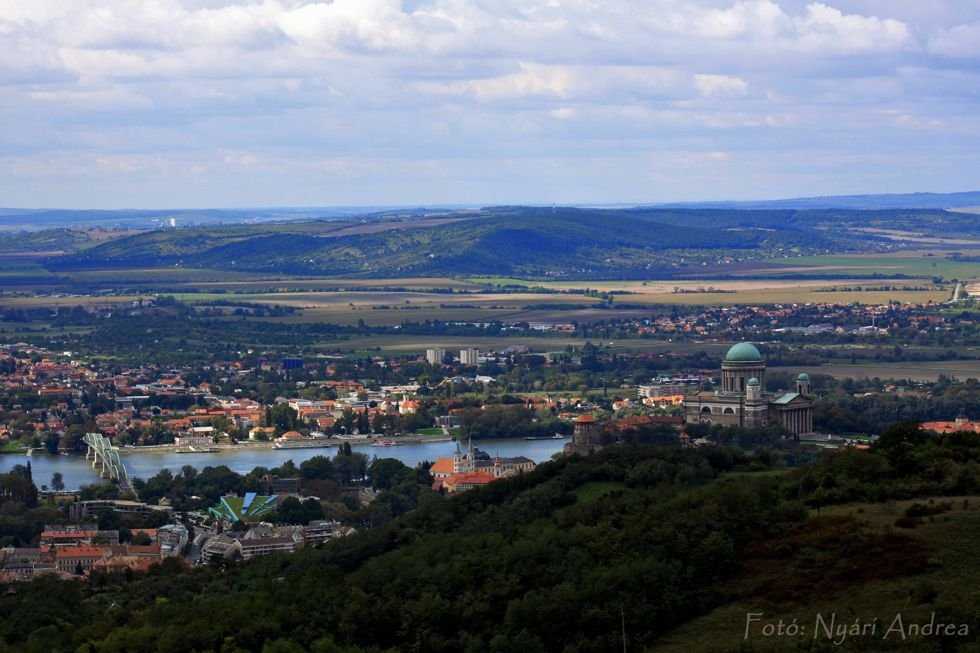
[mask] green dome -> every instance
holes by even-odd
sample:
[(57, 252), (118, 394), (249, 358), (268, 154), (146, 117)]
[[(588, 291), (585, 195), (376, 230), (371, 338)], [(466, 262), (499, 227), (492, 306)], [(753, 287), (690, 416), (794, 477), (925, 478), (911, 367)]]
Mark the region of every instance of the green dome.
[(737, 344), (730, 348), (725, 358), (725, 362), (760, 362), (762, 359), (760, 352), (752, 344), (745, 342)]
[(798, 381), (810, 381), (810, 378), (807, 373), (800, 373), (797, 378)]
[(760, 381), (756, 378), (752, 377), (754, 378), (749, 379), (748, 383), (746, 384), (749, 386), (758, 386), (760, 385)]

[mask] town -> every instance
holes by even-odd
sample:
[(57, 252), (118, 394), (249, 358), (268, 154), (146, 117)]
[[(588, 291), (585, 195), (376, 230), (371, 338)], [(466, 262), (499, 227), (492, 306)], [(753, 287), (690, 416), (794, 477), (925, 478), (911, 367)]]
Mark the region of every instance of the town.
[[(25, 342), (0, 345), (0, 443), (8, 457), (24, 456), (2, 478), (5, 501), (25, 519), (2, 534), (4, 579), (28, 580), (38, 574), (85, 575), (143, 570), (170, 557), (188, 564), (216, 564), (312, 546), (384, 523), (429, 501), (532, 471), (540, 460), (485, 452), (500, 438), (556, 441), (555, 455), (588, 455), (614, 443), (651, 443), (689, 447), (736, 443), (744, 448), (770, 447), (799, 462), (830, 448), (867, 447), (896, 404), (916, 398), (923, 427), (939, 433), (977, 429), (964, 415), (977, 410), (969, 385), (944, 377), (932, 382), (837, 379), (819, 374), (819, 364), (850, 344), (848, 358), (907, 360), (916, 356), (894, 342), (920, 342), (970, 332), (972, 321), (926, 305), (869, 306), (828, 304), (702, 309), (637, 320), (581, 325), (552, 325), (556, 333), (586, 332), (598, 342), (566, 347), (559, 338), (549, 350), (538, 352), (519, 341), (501, 350), (429, 348), (417, 354), (358, 356), (244, 349), (225, 359), (170, 365), (117, 362)], [(237, 474), (223, 465), (163, 470), (149, 478), (131, 478), (125, 464), (150, 453), (206, 454), (247, 451), (290, 452), (300, 459)], [(51, 455), (84, 456), (101, 480), (67, 490), (61, 473), (34, 482), (31, 463)], [(454, 443), (454, 453), (409, 465), (383, 455), (388, 447), (440, 442)], [(652, 337), (677, 339), (676, 351), (613, 351), (603, 343), (609, 339), (642, 341)], [(82, 321), (109, 309), (124, 320), (127, 312), (117, 307), (74, 314)], [(746, 342), (730, 347), (725, 340), (766, 342), (766, 357)], [(812, 365), (811, 374), (781, 371), (792, 365)], [(536, 325), (514, 325), (532, 332), (543, 330)]]

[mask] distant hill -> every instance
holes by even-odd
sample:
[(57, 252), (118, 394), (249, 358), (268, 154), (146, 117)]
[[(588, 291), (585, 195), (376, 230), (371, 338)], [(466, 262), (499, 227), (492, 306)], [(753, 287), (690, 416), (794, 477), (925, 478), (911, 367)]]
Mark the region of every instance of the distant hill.
[[(533, 278), (667, 278), (705, 270), (711, 266), (805, 254), (881, 251), (913, 246), (916, 238), (980, 237), (980, 216), (933, 209), (890, 209), (877, 211), (770, 209), (763, 210), (630, 208), (621, 210), (536, 207), (494, 207), (464, 211), (400, 210), (354, 218), (208, 226), (128, 232), (72, 232), (52, 230), (0, 236), (0, 251), (30, 251), (63, 250), (69, 253), (45, 263), (52, 270), (165, 266), (213, 268), (279, 274), (379, 278), (468, 275), (525, 276)], [(897, 243), (898, 234), (907, 234), (908, 244)]]
[(844, 245), (813, 230), (811, 223), (784, 212), (740, 213), (710, 211), (660, 210), (611, 211), (564, 208), (496, 207), (482, 210), (431, 214), (424, 217), (379, 217), (358, 220), (160, 230), (112, 240), (56, 262), (58, 268), (175, 265), (283, 273), (375, 277), (472, 274), (552, 276), (584, 275), (629, 276), (718, 258), (720, 252), (781, 251), (796, 248), (831, 248)]
[[(171, 219), (180, 227), (294, 222), (298, 221), (421, 216), (433, 213), (466, 210), (466, 205), (413, 206), (369, 206), (277, 207), (207, 209), (146, 209), (90, 210), (0, 208), (0, 226), (4, 230), (35, 230), (59, 228), (102, 227), (133, 229), (153, 229), (169, 226)], [(975, 192), (850, 195), (750, 201), (685, 202), (643, 204), (632, 207), (620, 206), (615, 208), (656, 209), (799, 210), (842, 209), (866, 210), (905, 209), (944, 209), (980, 206), (980, 190)]]
[[(352, 207), (330, 207), (215, 209), (171, 209), (157, 210), (135, 209), (111, 210), (34, 209), (0, 208), (0, 219), (5, 230), (20, 230), (33, 231), (41, 229), (95, 227), (106, 227), (132, 229), (152, 229), (169, 226), (172, 219), (178, 227), (226, 224), (255, 224), (323, 219), (344, 219), (356, 216), (398, 214), (416, 214), (432, 211), (426, 208), (379, 206), (356, 206)], [(463, 208), (455, 205), (451, 207), (436, 207), (444, 210)]]
[(866, 210), (899, 209), (944, 209), (980, 206), (980, 190), (975, 192), (887, 194), (833, 196), (796, 198), (775, 200), (699, 202), (657, 204), (648, 206), (660, 208), (708, 208), (731, 209), (843, 209)]

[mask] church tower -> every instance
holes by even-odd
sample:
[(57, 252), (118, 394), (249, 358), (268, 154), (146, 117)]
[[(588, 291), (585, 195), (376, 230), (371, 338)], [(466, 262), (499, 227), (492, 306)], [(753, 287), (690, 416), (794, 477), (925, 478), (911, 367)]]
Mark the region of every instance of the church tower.
[(756, 347), (749, 343), (743, 342), (731, 347), (722, 363), (722, 393), (743, 393), (747, 391), (748, 381), (753, 378), (757, 379), (762, 387), (765, 388), (765, 379), (766, 365)]
[(811, 391), (811, 380), (807, 373), (800, 373), (796, 381), (796, 392), (806, 398), (810, 397)]

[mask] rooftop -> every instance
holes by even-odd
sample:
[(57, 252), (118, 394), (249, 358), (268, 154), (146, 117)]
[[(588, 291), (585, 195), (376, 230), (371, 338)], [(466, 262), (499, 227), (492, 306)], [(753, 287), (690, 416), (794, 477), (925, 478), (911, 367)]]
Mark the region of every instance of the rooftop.
[(762, 356), (756, 347), (750, 343), (746, 342), (742, 342), (737, 344), (730, 348), (725, 358), (725, 362), (762, 362)]

